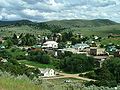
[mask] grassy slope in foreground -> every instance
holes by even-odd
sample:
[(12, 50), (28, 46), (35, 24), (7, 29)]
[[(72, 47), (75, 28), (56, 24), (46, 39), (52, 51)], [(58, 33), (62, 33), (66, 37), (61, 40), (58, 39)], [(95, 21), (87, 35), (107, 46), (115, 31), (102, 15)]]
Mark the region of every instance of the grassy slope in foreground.
[[(43, 83), (42, 87), (41, 85), (36, 85), (32, 83), (29, 79), (24, 77), (20, 79), (21, 78), (17, 78), (10, 76), (0, 76), (0, 90), (120, 90), (120, 88), (118, 85), (117, 89), (113, 88), (103, 87), (98, 87), (94, 86), (86, 87), (80, 86), (77, 84), (73, 84), (67, 83), (67, 85), (62, 85), (64, 86), (60, 85), (56, 85), (49, 83), (51, 82), (46, 81), (44, 81), (48, 83)], [(65, 83), (60, 83), (63, 84)]]
[(0, 76), (0, 90), (42, 90), (40, 86), (34, 84), (28, 79), (29, 80), (22, 78), (24, 79), (19, 79), (18, 77), (18, 79), (14, 77), (8, 77)]

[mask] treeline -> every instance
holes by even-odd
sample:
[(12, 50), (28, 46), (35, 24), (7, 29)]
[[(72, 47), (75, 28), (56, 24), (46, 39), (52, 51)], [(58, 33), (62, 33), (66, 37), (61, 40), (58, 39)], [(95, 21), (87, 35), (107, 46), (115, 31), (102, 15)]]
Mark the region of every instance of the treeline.
[(7, 47), (9, 48), (14, 45), (25, 46), (31, 46), (36, 44), (37, 42), (35, 35), (33, 35), (29, 34), (29, 33), (24, 35), (23, 33), (18, 36), (15, 34), (11, 37), (5, 38), (6, 40), (3, 44)]

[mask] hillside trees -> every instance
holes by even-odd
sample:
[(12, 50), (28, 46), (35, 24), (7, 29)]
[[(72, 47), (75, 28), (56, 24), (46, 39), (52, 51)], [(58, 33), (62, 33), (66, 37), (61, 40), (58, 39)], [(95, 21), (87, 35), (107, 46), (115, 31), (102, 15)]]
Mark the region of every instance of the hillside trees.
[(35, 36), (30, 34), (27, 34), (21, 38), (21, 42), (22, 40), (21, 45), (26, 45), (31, 46), (37, 43), (36, 38)]
[(6, 46), (6, 48), (10, 48), (13, 44), (14, 45), (11, 38), (7, 38), (5, 42), (2, 44)]
[(16, 34), (14, 34), (12, 38), (12, 41), (14, 45), (17, 45), (18, 43), (18, 39)]
[(71, 32), (66, 32), (62, 33), (62, 40), (63, 42), (70, 41), (73, 35), (73, 33)]

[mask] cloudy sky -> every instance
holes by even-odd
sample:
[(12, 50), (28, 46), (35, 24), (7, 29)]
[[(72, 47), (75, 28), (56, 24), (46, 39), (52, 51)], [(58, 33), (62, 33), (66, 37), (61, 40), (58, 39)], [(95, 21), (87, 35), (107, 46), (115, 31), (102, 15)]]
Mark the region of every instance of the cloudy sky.
[(120, 0), (0, 0), (0, 20), (16, 20), (27, 19), (29, 20), (41, 22), (42, 21), (56, 20), (67, 19), (110, 19), (117, 22), (120, 22)]

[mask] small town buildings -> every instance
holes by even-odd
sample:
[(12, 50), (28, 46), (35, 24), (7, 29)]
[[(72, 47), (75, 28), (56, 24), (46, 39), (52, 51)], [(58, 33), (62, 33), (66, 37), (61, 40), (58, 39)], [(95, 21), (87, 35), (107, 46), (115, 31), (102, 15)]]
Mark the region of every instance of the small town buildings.
[(97, 47), (91, 47), (90, 50), (90, 55), (95, 55), (93, 56), (97, 55)]
[(49, 68), (43, 69), (44, 68), (39, 68), (39, 70), (42, 76), (45, 77), (51, 77), (55, 76), (55, 71), (54, 70)]
[(113, 55), (116, 51), (117, 53), (117, 49), (116, 46), (112, 45), (108, 45), (106, 48), (106, 50), (109, 54)]
[(90, 55), (95, 55), (93, 56), (99, 55), (97, 56), (103, 55), (101, 56), (108, 54), (104, 51), (106, 50), (103, 48), (91, 47), (90, 50)]
[(8, 62), (7, 59), (5, 59), (1, 57), (0, 58), (0, 62), (4, 63)]
[(85, 51), (79, 51), (73, 48), (65, 48), (63, 49), (58, 49), (58, 51), (60, 51), (62, 53), (68, 52), (72, 52), (74, 54), (86, 54), (88, 57), (88, 53), (85, 49)]
[(78, 51), (82, 51), (87, 48), (91, 48), (90, 47), (88, 44), (82, 43), (80, 44), (76, 44), (72, 47)]
[(58, 47), (58, 43), (55, 41), (47, 41), (44, 43), (43, 44), (42, 48), (46, 48), (44, 49), (48, 48), (57, 49)]
[(94, 36), (94, 38), (96, 41), (99, 37), (98, 36)]
[(74, 54), (76, 54), (78, 51), (73, 48), (66, 48), (62, 49), (58, 49), (58, 51), (62, 51), (60, 52), (65, 53), (66, 51), (71, 52)]
[(0, 49), (5, 49), (5, 46), (2, 46), (1, 44)]
[(42, 46), (40, 45), (35, 45), (31, 47), (31, 50), (36, 51), (41, 51), (42, 50)]

